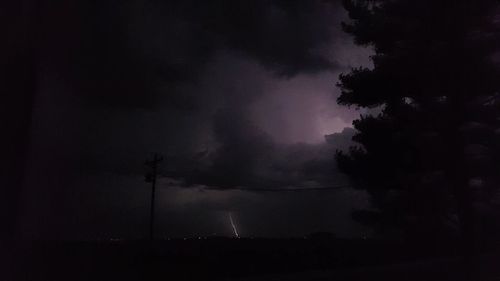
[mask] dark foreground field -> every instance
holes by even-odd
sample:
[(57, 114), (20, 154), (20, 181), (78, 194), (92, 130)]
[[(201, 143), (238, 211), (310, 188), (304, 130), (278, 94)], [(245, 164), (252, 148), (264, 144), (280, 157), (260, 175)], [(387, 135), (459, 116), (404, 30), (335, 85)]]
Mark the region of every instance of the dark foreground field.
[[(169, 280), (332, 280), (412, 280), (416, 281), (443, 280), (460, 280), (462, 274), (460, 258), (455, 256), (456, 248), (444, 245), (428, 247), (364, 240), (350, 240), (325, 238), (265, 239), (195, 238), (191, 239), (177, 239), (151, 242), (147, 241), (52, 242), (25, 242), (3, 263), (2, 280)], [(485, 276), (484, 280), (500, 280), (497, 267), (500, 267), (500, 261), (493, 251), (481, 256), (479, 273)]]

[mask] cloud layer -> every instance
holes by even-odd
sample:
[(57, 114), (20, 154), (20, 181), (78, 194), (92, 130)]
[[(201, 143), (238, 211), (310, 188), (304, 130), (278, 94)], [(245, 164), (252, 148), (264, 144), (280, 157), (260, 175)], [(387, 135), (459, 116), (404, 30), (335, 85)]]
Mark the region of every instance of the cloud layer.
[(151, 107), (161, 100), (174, 107), (190, 108), (197, 104), (198, 99), (179, 90), (180, 84), (195, 81), (214, 55), (221, 50), (230, 50), (256, 61), (275, 74), (289, 77), (302, 73), (316, 73), (334, 68), (337, 62), (322, 51), (340, 30), (335, 20), (343, 13), (336, 1), (296, 1), (264, 0), (250, 1), (246, 0), (232, 1), (223, 0), (211, 1), (162, 1), (158, 0), (138, 1), (131, 0), (121, 1), (106, 0), (97, 2), (75, 1), (71, 4), (54, 2), (44, 7), (44, 24), (41, 47), (45, 66), (54, 69), (67, 80), (76, 85), (80, 93), (94, 102), (108, 106)]
[[(163, 175), (181, 180), (184, 187), (210, 186), (217, 189), (258, 188), (324, 187), (345, 183), (346, 179), (337, 174), (333, 154), (335, 150), (349, 145), (352, 129), (343, 130), (359, 113), (340, 108), (334, 103), (338, 92), (334, 85), (339, 72), (366, 62), (368, 52), (355, 48), (341, 32), (339, 23), (345, 16), (337, 1), (293, 1), (271, 0), (241, 1), (159, 1), (60, 1), (44, 4), (41, 24), (38, 90), (33, 123), (31, 151), (25, 190), (25, 212), (30, 221), (44, 221), (51, 230), (63, 228), (61, 221), (69, 221), (80, 212), (92, 210), (101, 198), (85, 197), (85, 192), (106, 184), (95, 184), (100, 179), (114, 188), (106, 196), (116, 193), (116, 200), (110, 208), (129, 213), (138, 208), (134, 200), (130, 200), (131, 189), (120, 189), (122, 177), (141, 177), (144, 172), (143, 161), (153, 152), (164, 153)], [(80, 200), (73, 194), (80, 194), (85, 199)], [(148, 189), (139, 192), (145, 197)], [(324, 136), (337, 132), (325, 140)]]

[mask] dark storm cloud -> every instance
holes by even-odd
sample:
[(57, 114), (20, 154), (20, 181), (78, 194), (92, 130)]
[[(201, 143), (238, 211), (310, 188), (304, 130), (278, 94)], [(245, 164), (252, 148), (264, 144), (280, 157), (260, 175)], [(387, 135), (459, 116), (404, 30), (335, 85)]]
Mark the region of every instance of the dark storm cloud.
[(328, 135), (325, 142), (317, 144), (298, 143), (294, 144), (283, 144), (277, 143), (266, 133), (249, 120), (246, 113), (239, 108), (237, 112), (233, 109), (224, 108), (216, 113), (214, 127), (216, 143), (214, 149), (200, 152), (194, 157), (190, 165), (173, 165), (165, 175), (182, 179), (187, 186), (203, 185), (222, 189), (243, 188), (265, 189), (290, 188), (317, 188), (338, 186), (347, 184), (347, 179), (338, 173), (334, 156), (336, 149), (345, 149), (352, 144), (351, 139), (354, 134), (354, 129), (346, 128), (343, 132)]
[[(218, 172), (229, 163), (242, 171), (255, 165), (254, 154), (246, 155), (236, 148), (238, 140), (257, 154), (266, 154), (265, 150), (279, 145), (263, 132), (257, 137), (251, 135), (261, 129), (250, 116), (249, 106), (265, 94), (260, 85), (275, 79), (332, 69), (331, 54), (321, 51), (339, 31), (338, 22), (342, 11), (336, 1), (290, 1), (268, 0), (246, 1), (161, 1), (157, 0), (139, 1), (130, 0), (122, 1), (105, 0), (96, 2), (78, 1), (67, 3), (56, 1), (45, 5), (41, 41), (41, 69), (40, 88), (42, 99), (51, 100), (40, 116), (55, 115), (60, 111), (65, 120), (57, 121), (66, 133), (62, 136), (56, 133), (55, 140), (48, 138), (47, 143), (56, 143), (62, 149), (73, 146), (79, 153), (78, 169), (106, 170), (129, 172), (138, 171), (132, 165), (148, 151), (160, 151), (169, 154), (173, 165), (184, 166), (189, 155), (199, 153), (201, 139), (214, 138), (205, 142), (212, 151), (217, 144), (217, 160), (210, 159)], [(212, 114), (222, 108), (228, 124), (221, 125), (220, 114)], [(45, 124), (45, 130), (49, 133), (51, 124)], [(264, 66), (265, 72), (254, 64)], [(143, 108), (144, 112), (132, 108)]]
[[(182, 180), (185, 193), (193, 194), (200, 185), (205, 192), (233, 193), (237, 187), (253, 188), (324, 187), (346, 183), (337, 172), (333, 155), (336, 148), (345, 148), (350, 142), (351, 130), (324, 139), (322, 135), (341, 131), (356, 114), (335, 107), (335, 80), (338, 72), (356, 65), (367, 52), (353, 52), (339, 28), (343, 14), (336, 1), (281, 1), (277, 0), (235, 1), (162, 1), (158, 0), (140, 1), (55, 1), (45, 4), (40, 32), (40, 53), (38, 85), (31, 136), (32, 140), (25, 190), (24, 211), (29, 223), (35, 221), (33, 232), (63, 233), (65, 224), (74, 232), (94, 233), (101, 230), (124, 232), (132, 225), (141, 229), (147, 210), (149, 185), (143, 181), (144, 162), (151, 152), (160, 152), (166, 157), (161, 167), (162, 175)], [(184, 210), (177, 209), (179, 220), (186, 224), (186, 232), (195, 231), (189, 220), (195, 220), (195, 215), (184, 221)], [(93, 220), (99, 217), (102, 223), (95, 227)], [(343, 119), (332, 125), (328, 122), (336, 118)], [(199, 206), (197, 215), (205, 210), (205, 206)], [(221, 191), (206, 191), (207, 186)], [(282, 199), (269, 202), (270, 207)], [(171, 228), (179, 227), (177, 220)], [(223, 202), (223, 196), (214, 199)], [(252, 216), (248, 207), (247, 216)]]
[(165, 100), (174, 107), (189, 107), (190, 100), (175, 93), (175, 87), (178, 83), (193, 79), (210, 56), (213, 46), (203, 33), (191, 28), (189, 24), (184, 24), (174, 11), (167, 9), (155, 12), (155, 8), (146, 5), (147, 1), (110, 1), (75, 1), (71, 4), (52, 2), (44, 6), (41, 51), (42, 67), (54, 69), (65, 82), (75, 85), (78, 92), (94, 104), (105, 106), (152, 107), (160, 100)]
[(223, 49), (229, 49), (256, 60), (272, 72), (279, 75), (291, 76), (301, 73), (312, 73), (330, 69), (336, 65), (320, 49), (331, 40), (332, 34), (338, 30), (334, 20), (340, 12), (340, 6), (334, 1), (280, 1), (276, 0), (238, 1), (161, 1), (157, 0), (141, 1), (118, 1), (107, 0), (98, 2), (76, 1), (70, 4), (57, 1), (44, 5), (44, 24), (41, 28), (43, 67), (56, 68), (62, 78), (78, 86), (79, 92), (94, 102), (106, 106), (151, 107), (161, 101), (178, 108), (191, 108), (197, 104), (200, 93), (188, 93), (179, 91), (179, 85), (186, 82), (194, 83), (214, 54)]
[(318, 48), (330, 41), (332, 34), (332, 19), (339, 14), (340, 6), (324, 1), (271, 1), (267, 0), (247, 1), (238, 1), (216, 0), (193, 4), (194, 12), (201, 24), (214, 33), (221, 43), (230, 48), (236, 49), (249, 55), (277, 74), (289, 76), (304, 72), (316, 72), (331, 69), (335, 64), (319, 52)]

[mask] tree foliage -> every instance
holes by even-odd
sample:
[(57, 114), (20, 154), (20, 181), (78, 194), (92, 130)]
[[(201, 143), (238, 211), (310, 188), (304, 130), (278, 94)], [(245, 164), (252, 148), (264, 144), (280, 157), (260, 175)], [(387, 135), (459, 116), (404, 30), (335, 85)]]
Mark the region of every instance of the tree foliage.
[(350, 21), (342, 24), (344, 31), (352, 35), (356, 44), (373, 48), (373, 68), (358, 67), (340, 76), (338, 85), (342, 91), (337, 103), (348, 106), (382, 109), (380, 114), (363, 116), (352, 123), (358, 132), (352, 139), (358, 144), (346, 152), (337, 152), (337, 160), (341, 169), (355, 180), (360, 188), (366, 189), (371, 195), (374, 210), (354, 213), (357, 219), (377, 225), (386, 230), (390, 225), (411, 235), (438, 237), (440, 233), (447, 236), (454, 227), (471, 228), (473, 205), (481, 199), (479, 193), (493, 195), (498, 167), (498, 153), (499, 103), (495, 95), (500, 91), (499, 64), (495, 57), (500, 50), (500, 27), (498, 2), (491, 0), (439, 0), (346, 0), (342, 2), (348, 12)]

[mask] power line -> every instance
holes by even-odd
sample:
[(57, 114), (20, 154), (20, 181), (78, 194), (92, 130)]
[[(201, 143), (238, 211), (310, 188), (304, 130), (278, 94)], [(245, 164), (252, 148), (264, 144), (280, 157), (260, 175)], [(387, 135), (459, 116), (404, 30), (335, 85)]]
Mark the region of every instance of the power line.
[(344, 188), (354, 188), (354, 186), (353, 185), (349, 185), (345, 184), (347, 185), (330, 186), (326, 187), (306, 187), (284, 188), (250, 188), (246, 187), (228, 188), (227, 189), (223, 188), (209, 187), (203, 189), (214, 190), (226, 191), (237, 190), (247, 191), (264, 192), (291, 192), (312, 191), (335, 190), (336, 190)]

